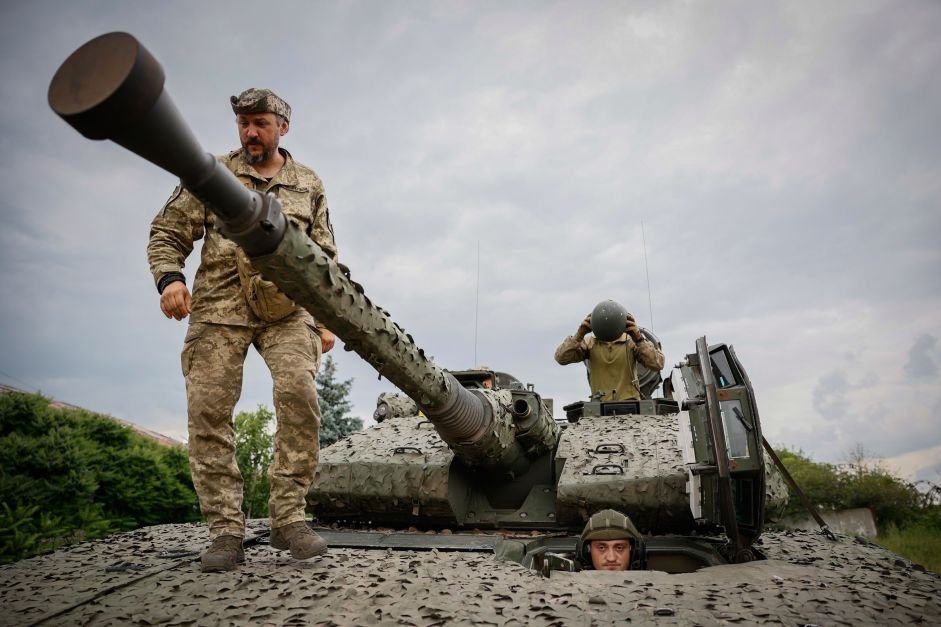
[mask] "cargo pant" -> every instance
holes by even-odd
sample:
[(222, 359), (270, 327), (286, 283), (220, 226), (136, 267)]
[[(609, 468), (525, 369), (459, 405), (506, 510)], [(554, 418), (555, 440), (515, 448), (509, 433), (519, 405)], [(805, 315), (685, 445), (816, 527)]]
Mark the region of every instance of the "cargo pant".
[(243, 481), (236, 462), (232, 413), (241, 393), (243, 365), (250, 344), (256, 348), (271, 372), (277, 427), (275, 432), (273, 461), (269, 469), (270, 487), (269, 512), (272, 527), (279, 527), (305, 519), (306, 493), (313, 479), (319, 452), (320, 411), (316, 394), (315, 377), (321, 354), (320, 338), (303, 318), (291, 316), (284, 320), (260, 328), (195, 322), (190, 323), (181, 357), (188, 402), (189, 462), (202, 513), (207, 518), (211, 539), (221, 535), (244, 536)]

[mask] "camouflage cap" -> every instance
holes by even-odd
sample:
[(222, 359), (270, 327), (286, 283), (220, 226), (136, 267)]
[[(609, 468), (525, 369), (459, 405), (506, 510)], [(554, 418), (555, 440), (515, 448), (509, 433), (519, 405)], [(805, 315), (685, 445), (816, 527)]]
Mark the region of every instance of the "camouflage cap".
[(237, 96), (231, 96), (230, 100), (233, 111), (237, 114), (260, 113), (270, 112), (282, 116), (285, 120), (290, 121), (291, 107), (282, 99), (269, 89), (249, 88)]
[(629, 539), (640, 539), (641, 535), (630, 519), (626, 515), (611, 509), (607, 509), (598, 512), (589, 519), (581, 535), (582, 541)]

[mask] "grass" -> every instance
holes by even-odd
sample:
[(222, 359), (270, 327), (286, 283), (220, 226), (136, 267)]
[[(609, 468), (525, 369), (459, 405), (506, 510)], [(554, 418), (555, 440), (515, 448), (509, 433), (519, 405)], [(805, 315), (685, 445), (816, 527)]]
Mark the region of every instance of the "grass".
[(892, 529), (876, 538), (875, 541), (882, 546), (914, 562), (922, 565), (936, 573), (941, 573), (941, 529), (923, 524), (916, 524), (900, 530)]

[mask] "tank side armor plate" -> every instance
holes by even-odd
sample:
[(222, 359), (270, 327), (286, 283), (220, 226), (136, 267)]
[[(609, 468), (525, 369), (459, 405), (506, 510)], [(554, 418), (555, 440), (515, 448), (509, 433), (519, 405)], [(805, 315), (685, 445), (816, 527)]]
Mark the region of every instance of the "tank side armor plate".
[(453, 521), (454, 517), (448, 498), (448, 472), (454, 455), (439, 438), (432, 424), (420, 416), (406, 416), (389, 419), (364, 431), (355, 433), (320, 452), (320, 462), (308, 495), (309, 510), (321, 520), (333, 520), (351, 517), (363, 518)]

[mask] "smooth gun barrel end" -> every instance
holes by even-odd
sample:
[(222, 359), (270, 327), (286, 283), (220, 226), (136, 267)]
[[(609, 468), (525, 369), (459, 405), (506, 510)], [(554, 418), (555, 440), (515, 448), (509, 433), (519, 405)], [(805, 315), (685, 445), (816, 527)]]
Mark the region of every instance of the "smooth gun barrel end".
[(48, 100), (51, 107), (57, 114), (87, 138), (99, 140), (111, 138), (133, 125), (153, 107), (163, 91), (165, 76), (163, 69), (153, 56), (129, 33), (113, 32), (96, 37), (79, 48), (66, 59), (56, 72), (49, 87)]
[(275, 199), (247, 189), (210, 154), (203, 150), (164, 88), (165, 76), (162, 67), (144, 46), (129, 33), (112, 32), (90, 40), (70, 55), (57, 70), (49, 86), (48, 98), (51, 109), (88, 139), (110, 139), (165, 170), (178, 176), (186, 189), (211, 206), (225, 225), (226, 234), (250, 254), (262, 254), (274, 250), (283, 235), (285, 222)]

